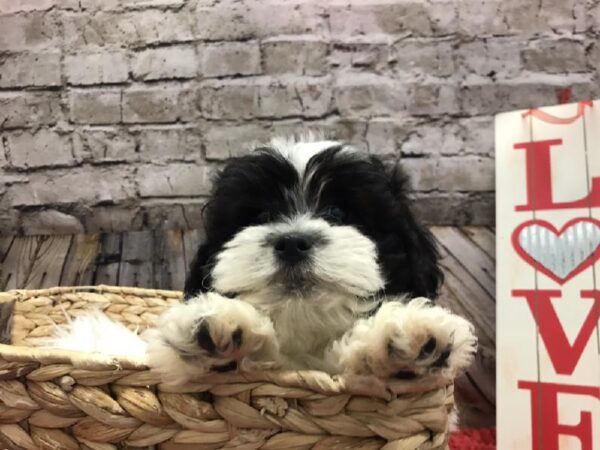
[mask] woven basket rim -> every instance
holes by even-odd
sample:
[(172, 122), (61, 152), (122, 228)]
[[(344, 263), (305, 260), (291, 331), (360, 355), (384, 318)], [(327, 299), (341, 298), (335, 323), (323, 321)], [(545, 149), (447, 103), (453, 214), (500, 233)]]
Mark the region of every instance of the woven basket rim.
[(31, 289), (16, 289), (0, 292), (0, 303), (43, 295), (56, 295), (69, 293), (86, 292), (94, 292), (99, 294), (108, 293), (137, 295), (143, 297), (164, 296), (162, 297), (178, 299), (183, 297), (183, 292), (181, 291), (122, 286), (102, 285), (71, 286), (63, 286), (29, 290)]
[[(281, 387), (307, 389), (328, 395), (350, 394), (374, 397), (388, 400), (396, 395), (425, 392), (451, 385), (452, 381), (439, 376), (416, 380), (382, 380), (373, 376), (349, 375), (345, 374), (331, 375), (324, 372), (311, 370), (268, 370), (252, 372), (218, 373), (200, 376), (180, 388), (183, 393), (200, 386), (245, 383), (261, 383), (268, 382)], [(31, 363), (31, 370), (47, 365), (68, 365), (77, 370), (96, 371), (125, 371), (135, 374), (141, 374), (148, 385), (163, 385), (158, 375), (151, 372), (143, 359), (64, 350), (0, 344), (0, 360), (18, 363)], [(180, 299), (184, 294), (180, 291), (101, 285), (95, 286), (72, 286), (56, 287), (32, 290), (18, 289), (0, 292), (0, 303), (25, 300), (32, 297), (83, 292), (91, 292), (99, 294), (108, 293), (146, 297), (160, 296), (165, 298)], [(166, 387), (169, 391), (174, 388)]]

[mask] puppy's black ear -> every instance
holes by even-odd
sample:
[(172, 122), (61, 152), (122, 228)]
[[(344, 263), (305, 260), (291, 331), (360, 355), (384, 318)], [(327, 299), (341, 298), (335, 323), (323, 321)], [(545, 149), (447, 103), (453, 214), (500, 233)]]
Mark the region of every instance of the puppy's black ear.
[[(443, 273), (439, 266), (439, 256), (433, 236), (429, 230), (417, 221), (411, 209), (410, 202), (406, 194), (409, 182), (408, 177), (397, 163), (391, 169), (387, 169), (394, 204), (392, 217), (393, 225), (396, 230), (399, 244), (386, 251), (382, 251), (382, 258), (391, 260), (383, 265), (391, 268), (392, 273), (388, 273), (388, 285), (385, 290), (389, 293), (398, 294), (406, 293), (414, 297), (423, 296), (434, 300), (437, 296), (439, 288), (443, 282)], [(394, 251), (399, 253), (394, 256)]]

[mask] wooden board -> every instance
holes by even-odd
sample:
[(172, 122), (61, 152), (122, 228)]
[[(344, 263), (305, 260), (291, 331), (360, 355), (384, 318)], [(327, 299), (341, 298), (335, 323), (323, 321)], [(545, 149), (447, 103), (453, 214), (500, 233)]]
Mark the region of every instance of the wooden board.
[[(532, 119), (532, 137), (534, 141), (559, 139), (563, 142), (554, 146), (551, 151), (551, 176), (553, 201), (562, 203), (588, 197), (590, 192), (590, 177), (589, 172), (594, 170), (593, 166), (588, 166), (583, 119), (579, 119), (570, 124), (553, 125), (542, 120)], [(537, 290), (560, 290), (560, 297), (552, 298), (551, 303), (560, 321), (559, 325), (548, 324), (548, 334), (557, 334), (559, 326), (563, 329), (569, 344), (574, 343), (588, 316), (593, 313), (594, 301), (581, 297), (581, 292), (594, 289), (594, 274), (591, 268), (583, 271), (560, 285), (538, 269), (537, 276)], [(542, 339), (539, 350), (540, 382), (542, 386), (550, 383), (568, 386), (589, 386), (600, 390), (600, 359), (597, 346), (593, 335), (588, 341), (572, 369), (558, 366), (557, 358), (561, 359), (566, 355), (558, 355), (564, 351), (575, 354), (576, 350), (555, 350), (554, 362), (551, 355), (552, 347)], [(596, 420), (600, 424), (600, 399), (584, 395), (560, 395), (558, 406), (558, 423), (575, 424), (579, 423), (582, 411), (589, 411)], [(560, 229), (573, 220), (591, 217), (590, 202), (583, 202), (580, 206), (560, 209), (535, 209), (536, 220), (545, 220)], [(577, 104), (544, 109), (548, 113), (558, 116), (574, 116), (577, 112)], [(575, 449), (581, 446), (580, 437), (563, 434), (559, 436), (560, 447), (567, 449)], [(543, 300), (539, 295), (536, 302), (536, 308), (543, 308)], [(595, 436), (596, 448), (600, 447), (600, 432)], [(600, 427), (596, 427), (596, 432), (600, 431)]]
[(70, 244), (72, 236), (32, 236), (15, 239), (8, 251), (3, 262), (2, 278), (0, 284), (6, 289), (25, 288), (29, 289), (54, 285), (59, 283), (64, 259)]
[(37, 237), (31, 236), (30, 237), (16, 238), (7, 253), (4, 259), (0, 283), (7, 290), (25, 287), (28, 275), (32, 262), (32, 258), (35, 253), (37, 246)]
[(450, 253), (456, 257), (460, 264), (464, 266), (466, 270), (474, 276), (477, 281), (486, 291), (492, 297), (495, 293), (495, 265), (494, 260), (485, 253), (472, 241), (457, 229), (450, 227), (435, 227), (433, 230), (435, 236), (439, 243)]
[(445, 279), (440, 302), (457, 313), (467, 318), (475, 324), (481, 347), (486, 347), (489, 351), (495, 349), (495, 297), (488, 291), (493, 290), (494, 277), (490, 274), (494, 274), (494, 263), (485, 253), (456, 228), (446, 227), (432, 227), (431, 230), (437, 240), (442, 258), (440, 264), (443, 270)]
[(38, 246), (32, 260), (32, 262), (25, 286), (26, 289), (31, 289), (39, 287), (44, 288), (55, 286), (59, 284), (63, 266), (73, 236), (67, 236), (41, 236), (37, 238), (37, 242)]
[(15, 238), (14, 236), (0, 236), (0, 263), (2, 263)]
[(188, 270), (192, 262), (203, 239), (204, 234), (203, 230), (199, 229), (193, 229), (187, 230), (183, 231), (184, 253), (185, 266)]
[(154, 259), (155, 286), (158, 288), (179, 290), (183, 289), (185, 280), (187, 267), (185, 262), (183, 232), (179, 230), (168, 230), (155, 233), (155, 246), (158, 257)]
[[(496, 243), (495, 234), (489, 229), (484, 227), (467, 226), (458, 229), (473, 242), (489, 257), (495, 262), (495, 247)], [(495, 269), (492, 275), (495, 280)]]
[(455, 395), (459, 412), (460, 424), (462, 426), (471, 428), (488, 427), (495, 427), (496, 423), (496, 387), (494, 374), (495, 372), (495, 354), (480, 350), (476, 356), (475, 361), (466, 373), (458, 377), (455, 382)]
[(122, 233), (115, 233), (102, 235), (100, 242), (100, 250), (96, 260), (97, 266), (94, 274), (93, 283), (98, 284), (119, 285), (119, 269), (121, 261), (121, 253)]
[(100, 247), (100, 235), (96, 234), (89, 235), (74, 235), (68, 253), (66, 256), (60, 280), (59, 285), (64, 286), (91, 285), (93, 282), (96, 260)]
[(121, 285), (141, 287), (153, 286), (155, 278), (153, 268), (153, 260), (156, 251), (154, 239), (154, 236), (151, 230), (123, 233), (121, 249), (121, 260), (119, 268), (119, 282)]
[[(591, 424), (600, 422), (600, 361), (597, 341), (584, 332), (598, 326), (594, 300), (582, 298), (582, 291), (595, 291), (594, 256), (599, 250), (600, 223), (591, 223), (591, 175), (600, 173), (600, 165), (588, 156), (590, 151), (600, 153), (600, 136), (595, 145), (586, 144), (581, 105), (575, 104), (546, 108), (534, 113), (521, 111), (499, 115), (496, 119), (497, 264), (498, 346), (497, 377), (498, 399), (498, 448), (521, 450), (593, 449), (600, 445), (600, 428)], [(568, 121), (554, 118), (573, 118)], [(600, 127), (600, 119), (593, 126)], [(596, 200), (600, 203), (600, 189)]]
[(6, 282), (9, 277), (6, 275), (8, 267), (3, 264), (11, 247), (16, 237), (10, 236), (0, 236), (0, 290), (4, 290)]

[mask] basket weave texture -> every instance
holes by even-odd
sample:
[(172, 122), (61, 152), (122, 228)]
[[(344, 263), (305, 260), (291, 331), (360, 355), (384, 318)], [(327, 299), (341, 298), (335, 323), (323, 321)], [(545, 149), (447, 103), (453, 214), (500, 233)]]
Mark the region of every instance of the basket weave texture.
[(173, 450), (223, 449), (380, 449), (391, 450), (442, 449), (446, 447), (449, 411), (453, 408), (453, 386), (435, 379), (421, 382), (397, 381), (385, 382), (368, 377), (332, 376), (314, 371), (276, 371), (245, 373), (211, 374), (177, 387), (165, 385), (145, 366), (144, 361), (103, 355), (35, 348), (39, 340), (53, 334), (55, 325), (66, 322), (65, 313), (74, 317), (94, 306), (131, 328), (140, 330), (152, 325), (157, 316), (169, 305), (182, 299), (181, 292), (104, 286), (12, 291), (0, 294), (0, 303), (15, 302), (13, 329), (13, 345), (0, 345), (0, 444), (0, 448), (58, 450), (135, 448)]

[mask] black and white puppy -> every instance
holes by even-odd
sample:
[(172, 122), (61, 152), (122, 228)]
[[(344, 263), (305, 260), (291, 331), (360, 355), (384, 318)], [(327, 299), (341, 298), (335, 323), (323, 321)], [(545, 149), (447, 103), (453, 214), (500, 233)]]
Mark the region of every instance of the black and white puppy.
[(213, 370), (270, 368), (315, 369), (336, 373), (374, 374), (379, 377), (411, 377), (434, 373), (452, 376), (469, 365), (476, 350), (476, 341), (471, 324), (432, 302), (443, 279), (432, 235), (415, 221), (405, 194), (406, 178), (398, 168), (388, 171), (378, 159), (335, 141), (313, 141), (273, 140), (270, 145), (229, 161), (219, 175), (205, 211), (205, 237), (192, 264), (185, 288), (186, 302), (173, 307), (161, 316), (158, 327), (149, 332), (149, 363), (170, 382), (183, 382), (194, 376)]

